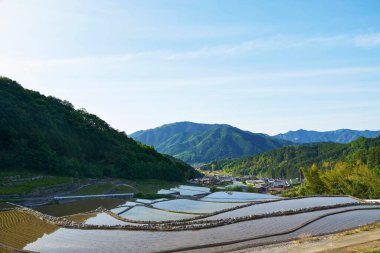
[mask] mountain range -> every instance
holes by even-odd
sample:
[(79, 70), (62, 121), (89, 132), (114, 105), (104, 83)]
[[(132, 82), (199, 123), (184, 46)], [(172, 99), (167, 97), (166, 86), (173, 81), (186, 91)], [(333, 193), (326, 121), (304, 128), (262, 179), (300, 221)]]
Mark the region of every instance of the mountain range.
[(142, 178), (152, 178), (170, 180), (182, 180), (186, 178), (191, 178), (198, 174), (192, 167), (172, 157), (158, 153), (152, 148), (137, 142), (130, 138), (123, 132), (117, 131), (104, 121), (95, 115), (89, 113), (83, 109), (76, 110), (71, 103), (51, 96), (47, 97), (35, 91), (25, 89), (15, 81), (0, 76), (0, 173), (23, 172), (34, 172), (52, 175), (65, 175), (77, 177), (117, 177), (133, 179)]
[(290, 131), (286, 133), (273, 136), (278, 139), (290, 141), (296, 143), (309, 143), (324, 142), (347, 143), (351, 142), (361, 137), (374, 138), (380, 135), (380, 131), (374, 131), (364, 130), (364, 131), (345, 129), (341, 129), (333, 131), (317, 132), (319, 131), (310, 131), (301, 129), (296, 131)]
[(207, 163), (219, 159), (241, 157), (256, 154), (288, 145), (293, 144), (288, 141), (276, 139), (267, 135), (254, 133), (242, 130), (232, 126), (224, 124), (201, 124), (190, 122), (178, 122), (147, 130), (133, 133), (130, 137), (147, 145), (152, 145), (159, 152), (171, 155), (186, 162), (194, 165)]
[(292, 131), (282, 134), (271, 136), (261, 133), (254, 133), (247, 131), (225, 124), (204, 124), (189, 122), (186, 121), (168, 124), (156, 128), (134, 132), (129, 136), (140, 142), (153, 147), (159, 152), (173, 156), (195, 166), (203, 165), (212, 161), (228, 158), (238, 158), (257, 154), (282, 147), (291, 145), (323, 142), (344, 143), (349, 143), (361, 137), (373, 138), (380, 135), (380, 131), (363, 131), (344, 129), (333, 131), (322, 132), (302, 130)]

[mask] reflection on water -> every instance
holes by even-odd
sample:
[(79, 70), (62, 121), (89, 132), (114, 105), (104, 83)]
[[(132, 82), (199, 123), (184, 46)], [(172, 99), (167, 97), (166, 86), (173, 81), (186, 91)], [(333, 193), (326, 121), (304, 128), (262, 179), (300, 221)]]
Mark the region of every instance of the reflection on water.
[[(26, 246), (25, 249), (43, 252), (106, 252), (110, 253), (115, 252), (153, 252), (169, 250), (173, 250), (177, 248), (211, 244), (209, 243), (229, 242), (234, 240), (247, 239), (257, 236), (282, 232), (300, 225), (309, 220), (324, 214), (340, 210), (351, 209), (346, 207), (333, 210), (326, 210), (287, 216), (276, 217), (242, 222), (224, 226), (207, 229), (191, 231), (154, 232), (142, 231), (108, 230), (88, 230), (68, 229), (62, 228), (53, 233), (42, 238)], [(346, 220), (350, 220), (349, 228), (369, 223), (380, 219), (380, 214), (379, 210), (361, 210), (331, 216), (330, 223), (330, 229), (338, 230), (344, 228), (348, 228), (346, 224), (340, 222), (341, 215)], [(319, 228), (318, 223), (312, 229)], [(324, 229), (323, 232), (330, 232)], [(306, 229), (304, 233), (310, 231)]]
[(94, 225), (132, 225), (138, 225), (134, 223), (125, 222), (117, 219), (105, 213), (100, 213), (93, 217), (92, 217), (86, 220), (85, 223), (85, 224)]
[(313, 197), (309, 198), (305, 198), (285, 200), (276, 202), (264, 203), (254, 205), (234, 210), (226, 213), (222, 213), (212, 216), (206, 218), (204, 219), (210, 220), (214, 220), (227, 218), (234, 217), (239, 217), (256, 214), (261, 214), (282, 211), (292, 210), (322, 206), (330, 206), (340, 204), (358, 203), (359, 201), (355, 199), (348, 197)]
[(200, 200), (208, 201), (223, 202), (247, 202), (254, 201), (267, 200), (280, 199), (282, 198), (277, 196), (266, 194), (253, 193), (243, 192), (216, 192), (210, 194)]
[(212, 202), (200, 201), (185, 199), (176, 199), (178, 200), (173, 200), (160, 202), (153, 204), (154, 207), (167, 210), (179, 212), (185, 212), (197, 214), (207, 213), (211, 213), (213, 212), (231, 208), (237, 206), (246, 204), (244, 203), (232, 203)]
[(122, 214), (120, 214), (121, 217), (132, 220), (137, 221), (158, 221), (177, 220), (186, 219), (196, 217), (196, 215), (188, 214), (176, 213), (159, 210), (143, 206), (135, 206), (126, 212)]

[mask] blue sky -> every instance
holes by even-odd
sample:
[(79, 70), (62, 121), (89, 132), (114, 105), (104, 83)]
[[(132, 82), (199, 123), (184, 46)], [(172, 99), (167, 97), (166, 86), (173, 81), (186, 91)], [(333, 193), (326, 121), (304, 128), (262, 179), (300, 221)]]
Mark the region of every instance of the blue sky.
[(288, 0), (256, 1), (190, 1), (106, 1), (94, 0), (36, 1), (0, 0), (0, 74), (16, 80), (26, 88), (71, 101), (78, 108), (82, 107), (104, 119), (117, 129), (131, 133), (137, 130), (151, 128), (167, 123), (185, 120), (208, 123), (227, 123), (249, 131), (273, 134), (299, 129), (330, 130), (342, 128), (379, 130), (380, 125), (380, 0), (347, 1), (292, 1)]

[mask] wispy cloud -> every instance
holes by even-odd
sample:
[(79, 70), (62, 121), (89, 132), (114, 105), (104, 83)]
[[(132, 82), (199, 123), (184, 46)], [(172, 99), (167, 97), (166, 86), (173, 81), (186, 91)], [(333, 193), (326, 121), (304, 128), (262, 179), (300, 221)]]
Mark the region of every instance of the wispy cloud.
[(191, 59), (203, 58), (217, 56), (234, 56), (247, 53), (296, 48), (317, 47), (336, 47), (340, 46), (349, 47), (371, 47), (380, 46), (380, 33), (371, 33), (373, 34), (347, 35), (341, 34), (329, 36), (296, 37), (286, 36), (281, 36), (252, 40), (230, 45), (219, 45), (211, 47), (206, 47), (194, 50), (185, 51), (169, 55), (168, 59), (174, 60)]
[(362, 47), (369, 47), (380, 46), (380, 33), (374, 33), (376, 34), (359, 35), (354, 37), (354, 42), (357, 46)]
[(233, 44), (223, 44), (193, 49), (172, 50), (163, 48), (149, 51), (139, 51), (120, 54), (102, 55), (86, 57), (59, 59), (7, 59), (3, 57), (3, 63), (6, 59), (10, 63), (17, 61), (18, 62), (22, 61), (26, 64), (39, 65), (84, 64), (98, 62), (108, 63), (134, 61), (137, 60), (154, 60), (163, 61), (161, 60), (172, 61), (193, 60), (217, 57), (233, 57), (251, 53), (259, 53), (278, 50), (293, 49), (338, 47), (355, 48), (359, 48), (380, 47), (380, 33), (364, 34), (352, 35), (340, 34), (328, 36), (310, 36), (306, 37), (292, 36), (279, 36), (256, 39), (244, 41)]

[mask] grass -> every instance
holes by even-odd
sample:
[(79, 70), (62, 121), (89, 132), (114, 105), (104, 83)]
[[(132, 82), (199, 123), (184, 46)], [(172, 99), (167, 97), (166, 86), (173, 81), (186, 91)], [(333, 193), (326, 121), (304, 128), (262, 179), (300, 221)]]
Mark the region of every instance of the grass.
[[(129, 193), (131, 192), (136, 193), (151, 194), (156, 192), (161, 189), (167, 189), (186, 183), (184, 182), (178, 182), (166, 181), (154, 179), (131, 181), (120, 179), (119, 178), (116, 184), (112, 181), (86, 186), (75, 192), (69, 195), (86, 195), (114, 193)], [(73, 181), (73, 178), (67, 177), (63, 177), (55, 176), (55, 177), (39, 179), (31, 181), (25, 182), (21, 182), (13, 185), (7, 186), (0, 186), (0, 195), (23, 194), (30, 193), (34, 189), (42, 187), (54, 186), (55, 185), (70, 183)], [(0, 173), (0, 177), (11, 176), (18, 175), (10, 172), (4, 173)], [(30, 174), (28, 177), (35, 175)]]
[(67, 184), (72, 182), (74, 180), (70, 177), (65, 177), (55, 176), (57, 177), (53, 177), (38, 179), (30, 181), (21, 182), (14, 185), (4, 186), (5, 185), (0, 186), (0, 195), (21, 194), (26, 194), (31, 192), (35, 189), (37, 188), (46, 187), (63, 184)]
[(67, 218), (69, 220), (80, 223), (81, 222), (82, 222), (92, 217), (94, 217), (98, 214), (96, 213), (81, 213), (77, 214), (71, 215), (64, 217)]
[(128, 185), (124, 184), (122, 185), (117, 185), (114, 189), (114, 193), (118, 194), (125, 193), (132, 193), (130, 192), (136, 193), (137, 191), (137, 189)]
[[(335, 238), (339, 238), (345, 236), (359, 233), (365, 231), (369, 231), (380, 227), (380, 222), (375, 222), (375, 223), (363, 226), (353, 229), (338, 233), (334, 235)], [(298, 240), (294, 240), (293, 243), (296, 244), (301, 244), (306, 242), (310, 242), (319, 240), (319, 239), (316, 235), (315, 237), (310, 234), (303, 234), (298, 237)], [(379, 252), (374, 251), (377, 253)], [(370, 251), (369, 251), (369, 252), (373, 253)]]
[(13, 211), (6, 211), (0, 212), (0, 243), (16, 248), (21, 249), (29, 243), (33, 242), (47, 233), (48, 234), (54, 232), (57, 228), (56, 226), (41, 220), (35, 216), (31, 214), (23, 212), (17, 211), (11, 210)]
[(100, 194), (115, 193), (113, 194), (130, 193), (132, 192), (135, 193), (139, 191), (135, 188), (127, 184), (121, 184), (119, 183), (115, 184), (111, 181), (106, 183), (102, 183), (86, 186), (77, 191), (70, 194), (71, 195), (89, 195)]
[(110, 182), (106, 183), (97, 184), (86, 186), (77, 191), (70, 194), (71, 195), (88, 195), (101, 194), (105, 194), (109, 192), (116, 187), (115, 186), (115, 185)]
[(365, 253), (380, 253), (380, 248), (372, 250), (368, 251), (363, 252)]
[(15, 206), (15, 205), (5, 202), (0, 202), (0, 209), (14, 208)]
[(137, 189), (136, 192), (138, 192), (146, 194), (153, 193), (157, 193), (158, 190), (163, 189), (169, 189), (179, 185), (180, 184), (184, 184), (184, 182), (175, 182), (165, 181), (153, 179), (149, 179), (147, 180), (138, 180), (137, 179), (135, 188)]
[(356, 234), (364, 231), (368, 231), (373, 229), (378, 228), (380, 227), (380, 222), (375, 222), (375, 223), (359, 227), (355, 229), (344, 231), (346, 232), (339, 233), (334, 236), (337, 238), (348, 235)]

